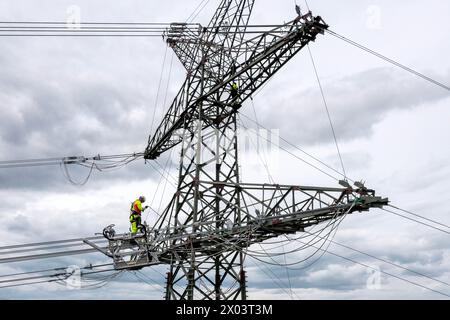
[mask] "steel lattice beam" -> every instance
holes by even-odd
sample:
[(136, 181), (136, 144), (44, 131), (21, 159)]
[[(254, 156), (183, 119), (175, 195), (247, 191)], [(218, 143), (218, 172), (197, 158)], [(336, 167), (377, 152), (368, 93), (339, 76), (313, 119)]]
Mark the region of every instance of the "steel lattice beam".
[[(225, 45), (227, 41), (223, 41), (219, 44), (211, 42), (217, 37), (211, 36), (211, 31), (204, 31), (186, 45), (182, 32), (179, 37), (168, 37), (168, 42), (172, 46), (182, 62), (186, 66), (196, 66), (192, 69), (188, 69), (187, 78), (155, 133), (149, 140), (145, 153), (145, 158), (154, 159), (164, 152), (181, 142), (182, 138), (179, 133), (182, 129), (188, 127), (192, 133), (196, 125), (194, 120), (198, 118), (198, 108), (199, 102), (203, 104), (204, 119), (202, 124), (203, 128), (210, 126), (213, 121), (221, 121), (235, 112), (241, 107), (243, 102), (247, 99), (271, 77), (285, 65), (290, 59), (310, 42), (315, 40), (317, 35), (323, 33), (328, 27), (320, 17), (314, 17), (308, 13), (272, 31), (285, 30), (285, 34), (269, 31), (256, 38), (236, 44), (235, 31), (230, 32), (235, 40), (229, 43), (233, 46), (228, 49)], [(201, 63), (196, 64), (187, 58), (187, 53), (191, 53), (193, 49), (186, 51), (185, 47), (195, 44), (198, 52), (202, 53)], [(229, 92), (229, 88), (232, 82), (238, 83), (241, 89), (238, 101), (234, 101)]]

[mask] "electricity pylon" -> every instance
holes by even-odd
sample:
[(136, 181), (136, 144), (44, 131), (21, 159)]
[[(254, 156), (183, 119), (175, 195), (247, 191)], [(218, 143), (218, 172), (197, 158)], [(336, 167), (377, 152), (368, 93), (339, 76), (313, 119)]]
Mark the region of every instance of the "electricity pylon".
[[(244, 266), (244, 251), (251, 245), (280, 235), (301, 232), (307, 227), (351, 213), (385, 205), (389, 201), (375, 196), (375, 191), (367, 188), (362, 183), (356, 183), (354, 188), (343, 180), (340, 187), (315, 187), (258, 183), (243, 183), (240, 178), (237, 126), (237, 115), (244, 102), (292, 58), (329, 26), (319, 17), (309, 12), (303, 15), (300, 11), (294, 20), (246, 39), (249, 34), (248, 23), (255, 0), (222, 0), (208, 27), (193, 28), (190, 24), (174, 23), (163, 35), (186, 69), (186, 79), (156, 131), (150, 138), (144, 157), (150, 161), (177, 145), (181, 145), (181, 153), (177, 191), (153, 228), (140, 236), (115, 236), (111, 228), (105, 229), (105, 235), (110, 241), (110, 248), (103, 252), (113, 258), (117, 269), (129, 269), (164, 263), (170, 265), (166, 286), (165, 299), (247, 299), (246, 276)], [(232, 84), (237, 84), (237, 90), (231, 90)], [(131, 255), (130, 261), (124, 258)]]

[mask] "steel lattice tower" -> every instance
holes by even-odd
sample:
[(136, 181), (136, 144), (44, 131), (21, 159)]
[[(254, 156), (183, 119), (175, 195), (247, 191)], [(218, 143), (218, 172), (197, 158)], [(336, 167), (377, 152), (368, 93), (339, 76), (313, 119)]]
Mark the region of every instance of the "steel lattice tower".
[[(102, 252), (114, 259), (115, 269), (133, 269), (162, 263), (168, 264), (170, 269), (167, 275), (165, 298), (169, 300), (188, 299), (245, 300), (247, 295), (244, 265), (245, 249), (252, 245), (280, 235), (301, 232), (307, 227), (351, 213), (385, 205), (388, 200), (375, 196), (375, 192), (356, 182), (354, 189), (344, 180), (339, 187), (316, 187), (258, 183), (243, 183), (240, 178), (237, 126), (237, 115), (246, 100), (303, 48), (328, 28), (322, 18), (309, 12), (303, 15), (299, 12), (294, 20), (246, 39), (248, 24), (255, 0), (222, 0), (208, 27), (195, 28), (185, 23), (173, 23), (163, 36), (187, 70), (186, 79), (159, 126), (149, 139), (144, 158), (151, 160), (177, 145), (181, 145), (181, 153), (177, 191), (153, 228), (139, 237), (115, 236), (112, 228), (105, 228), (104, 235), (109, 239), (109, 249)], [(233, 83), (238, 85), (239, 91), (230, 92)]]

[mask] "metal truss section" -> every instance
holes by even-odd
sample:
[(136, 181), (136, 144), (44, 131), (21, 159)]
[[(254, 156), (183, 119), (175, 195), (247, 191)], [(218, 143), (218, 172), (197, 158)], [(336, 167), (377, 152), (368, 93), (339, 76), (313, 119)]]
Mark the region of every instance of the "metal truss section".
[[(379, 208), (388, 204), (388, 199), (375, 196), (375, 191), (364, 188), (330, 188), (246, 183), (237, 184), (200, 181), (202, 193), (201, 199), (204, 219), (194, 222), (190, 215), (184, 224), (177, 223), (164, 227), (156, 226), (155, 230), (159, 230), (161, 237), (154, 236), (155, 241), (153, 245), (158, 248), (165, 248), (161, 252), (175, 252), (179, 255), (188, 252), (192, 245), (196, 253), (207, 256), (220, 254), (227, 251), (239, 248), (246, 248), (253, 244), (284, 234), (300, 232), (306, 228), (332, 219), (336, 219), (345, 214), (367, 211), (371, 208)], [(189, 187), (179, 196), (183, 198), (192, 196)], [(236, 202), (232, 200), (240, 198), (241, 206), (237, 207)], [(213, 214), (220, 217), (216, 221), (210, 218)], [(165, 214), (172, 212), (173, 206), (169, 206)], [(239, 215), (240, 222), (235, 221)]]
[[(199, 67), (202, 62), (202, 50), (211, 51), (210, 57), (216, 56), (229, 59), (232, 58), (231, 51), (235, 43), (241, 44), (243, 42), (248, 23), (254, 4), (254, 0), (223, 0), (207, 27), (205, 29), (200, 25), (194, 25), (186, 23), (175, 23), (171, 24), (170, 28), (164, 32), (163, 36), (166, 40), (168, 44), (174, 51), (189, 74), (193, 74)], [(209, 64), (209, 70), (214, 70), (213, 65)], [(223, 64), (221, 64), (217, 70), (222, 71)]]
[[(322, 34), (328, 27), (321, 18), (308, 13), (278, 28), (268, 31), (257, 37), (244, 42), (239, 42), (244, 36), (245, 30), (229, 32), (220, 43), (213, 43), (219, 36), (210, 36), (211, 31), (217, 33), (220, 28), (204, 29), (198, 37), (193, 38), (189, 30), (185, 40), (181, 35), (177, 37), (167, 38), (168, 43), (173, 47), (183, 64), (196, 65), (193, 70), (188, 70), (187, 78), (185, 82), (153, 136), (149, 137), (149, 142), (145, 152), (145, 159), (155, 159), (162, 153), (180, 143), (182, 139), (179, 135), (180, 129), (189, 128), (193, 131), (195, 119), (199, 118), (198, 113), (198, 105), (202, 104), (203, 117), (202, 128), (210, 126), (212, 121), (221, 121), (232, 114), (241, 107), (243, 102), (247, 99), (294, 56), (310, 42), (315, 40), (318, 34)], [(192, 53), (194, 42), (197, 53), (201, 55), (200, 63), (188, 62), (187, 56)], [(237, 83), (239, 87), (239, 98), (233, 98), (230, 94), (230, 83)], [(189, 42), (188, 50), (184, 40)], [(178, 28), (173, 28), (172, 33)]]
[[(286, 185), (245, 183), (237, 184), (200, 181), (199, 184), (205, 191), (200, 198), (204, 212), (204, 220), (178, 223), (176, 218), (171, 225), (157, 226), (145, 233), (136, 235), (121, 235), (117, 237), (109, 237), (109, 246), (102, 252), (113, 258), (116, 269), (136, 269), (157, 264), (168, 264), (172, 267), (168, 273), (166, 299), (245, 299), (245, 272), (241, 261), (246, 249), (252, 245), (285, 234), (291, 234), (304, 231), (308, 227), (338, 218), (345, 214), (367, 211), (371, 208), (379, 208), (388, 204), (388, 199), (376, 196), (374, 191), (361, 186), (357, 188), (332, 188)], [(176, 197), (166, 210), (166, 214), (174, 213), (174, 206)], [(187, 185), (185, 194), (176, 196), (183, 198), (192, 196)], [(241, 199), (242, 206), (231, 210), (237, 203), (231, 199)], [(208, 218), (208, 211), (219, 216), (217, 220)], [(238, 211), (241, 218), (241, 223), (233, 222)], [(234, 218), (229, 212), (235, 212)], [(216, 203), (215, 208), (210, 203)]]

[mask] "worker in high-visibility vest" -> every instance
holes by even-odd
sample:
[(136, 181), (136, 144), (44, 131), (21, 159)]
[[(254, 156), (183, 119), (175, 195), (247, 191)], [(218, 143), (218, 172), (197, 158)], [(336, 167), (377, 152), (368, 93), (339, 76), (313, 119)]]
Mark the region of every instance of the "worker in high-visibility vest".
[(143, 207), (142, 205), (146, 200), (145, 196), (141, 196), (136, 200), (132, 203), (130, 211), (130, 216), (131, 230), (132, 234), (136, 234), (140, 225), (141, 225), (141, 214), (150, 206), (147, 206)]
[(238, 86), (234, 81), (231, 85), (230, 92), (231, 96), (233, 99), (237, 97), (238, 96), (238, 92), (239, 90)]

